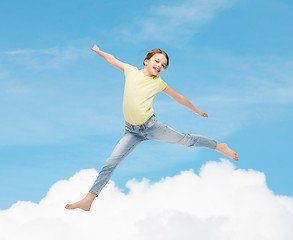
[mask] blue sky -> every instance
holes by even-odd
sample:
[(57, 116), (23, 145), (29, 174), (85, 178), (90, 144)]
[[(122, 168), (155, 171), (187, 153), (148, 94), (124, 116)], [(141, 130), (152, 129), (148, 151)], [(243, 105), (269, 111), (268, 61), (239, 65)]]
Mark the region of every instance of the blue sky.
[[(265, 174), (268, 187), (277, 194), (292, 196), (292, 149), (293, 55), (292, 44), (293, 2), (280, 0), (261, 0), (166, 1), (152, 2), (130, 1), (7, 1), (1, 5), (0, 24), (1, 33), (0, 56), (0, 159), (1, 163), (0, 174), (0, 209), (6, 209), (19, 200), (38, 202), (55, 182), (69, 178), (81, 169), (95, 168), (100, 169), (124, 132), (124, 122), (122, 110), (122, 102), (124, 82), (123, 73), (110, 66), (90, 50), (94, 42), (103, 50), (112, 54), (122, 61), (142, 68), (142, 62), (148, 50), (160, 47), (170, 55), (170, 65), (161, 77), (175, 90), (189, 99), (195, 106), (209, 114), (209, 119), (200, 118), (162, 93), (157, 94), (154, 102), (155, 114), (159, 120), (179, 131), (205, 135), (227, 143), (239, 153), (240, 161), (236, 164), (237, 168), (258, 170)], [(147, 142), (140, 145), (119, 167), (112, 178), (118, 186), (126, 191), (125, 184), (128, 179), (145, 177), (154, 182), (166, 176), (173, 176), (183, 170), (193, 169), (196, 173), (203, 163), (221, 158), (218, 153), (205, 149), (186, 148), (159, 142)], [(90, 186), (85, 186), (86, 193)]]

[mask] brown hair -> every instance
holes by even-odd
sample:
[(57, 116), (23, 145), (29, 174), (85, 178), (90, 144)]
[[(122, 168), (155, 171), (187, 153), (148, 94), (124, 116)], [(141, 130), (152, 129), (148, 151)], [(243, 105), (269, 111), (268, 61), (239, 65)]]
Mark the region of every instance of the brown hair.
[(160, 49), (154, 49), (150, 51), (149, 52), (145, 58), (143, 62), (143, 65), (145, 65), (144, 61), (147, 60), (148, 60), (153, 56), (158, 53), (158, 54), (162, 54), (165, 55), (165, 56), (167, 60), (167, 62), (166, 69), (169, 64), (169, 58), (166, 52), (165, 52)]

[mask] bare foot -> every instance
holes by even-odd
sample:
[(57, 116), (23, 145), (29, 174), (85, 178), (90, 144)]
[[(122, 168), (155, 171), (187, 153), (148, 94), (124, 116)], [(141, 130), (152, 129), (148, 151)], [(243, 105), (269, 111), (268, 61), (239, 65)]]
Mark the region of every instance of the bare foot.
[(74, 209), (79, 208), (85, 211), (89, 211), (93, 202), (96, 197), (96, 194), (89, 192), (86, 196), (86, 197), (79, 201), (75, 203), (71, 204), (67, 204), (65, 207), (65, 208), (70, 210)]
[(230, 157), (232, 159), (237, 161), (239, 160), (238, 155), (238, 153), (237, 153), (231, 149), (230, 149), (226, 143), (219, 143), (221, 144), (217, 144), (217, 146), (215, 150), (225, 155), (226, 156)]

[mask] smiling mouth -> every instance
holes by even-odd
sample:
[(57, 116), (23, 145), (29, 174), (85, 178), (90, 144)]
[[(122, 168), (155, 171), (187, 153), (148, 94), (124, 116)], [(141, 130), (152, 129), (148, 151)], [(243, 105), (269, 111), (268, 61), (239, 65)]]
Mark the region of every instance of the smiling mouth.
[(154, 67), (154, 68), (157, 72), (161, 72), (160, 71), (158, 68)]

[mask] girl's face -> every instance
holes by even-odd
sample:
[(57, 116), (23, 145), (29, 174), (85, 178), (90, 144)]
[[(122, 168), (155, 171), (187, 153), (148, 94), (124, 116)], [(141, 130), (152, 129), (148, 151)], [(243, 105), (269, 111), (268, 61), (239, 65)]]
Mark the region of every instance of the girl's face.
[(147, 59), (144, 61), (145, 65), (144, 69), (143, 71), (145, 75), (150, 76), (156, 76), (162, 73), (163, 71), (167, 66), (167, 60), (164, 54), (156, 53), (156, 54), (152, 56), (149, 60)]

